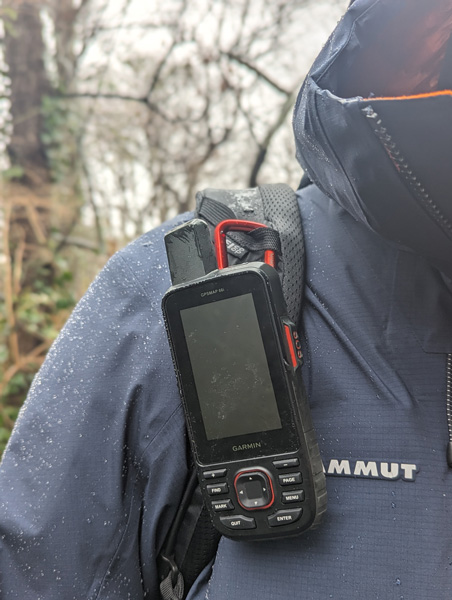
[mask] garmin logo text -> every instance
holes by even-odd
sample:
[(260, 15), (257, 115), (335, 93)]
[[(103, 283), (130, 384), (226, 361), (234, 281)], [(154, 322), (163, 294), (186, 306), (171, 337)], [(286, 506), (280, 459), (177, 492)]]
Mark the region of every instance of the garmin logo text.
[(212, 290), (201, 293), (201, 297), (210, 296), (215, 294), (220, 293), (225, 291), (224, 288), (218, 288), (213, 290)]
[(257, 448), (261, 448), (261, 442), (256, 442), (254, 443), (244, 444), (236, 446), (237, 445), (232, 446), (232, 450), (235, 452), (245, 450), (253, 449)]
[(417, 465), (413, 463), (385, 462), (386, 461), (374, 461), (339, 459), (332, 459), (324, 462), (324, 471), (326, 475), (334, 476), (391, 480), (395, 480), (402, 479), (403, 481), (414, 482), (419, 469)]

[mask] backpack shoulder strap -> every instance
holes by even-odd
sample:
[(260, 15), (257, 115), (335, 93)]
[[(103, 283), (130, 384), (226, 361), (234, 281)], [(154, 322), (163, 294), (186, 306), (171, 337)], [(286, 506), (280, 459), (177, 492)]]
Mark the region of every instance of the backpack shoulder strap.
[(183, 600), (199, 574), (215, 555), (219, 540), (221, 536), (211, 523), (207, 510), (203, 503), (200, 487), (197, 483), (197, 476), (194, 467), (187, 482), (184, 494), (162, 548), (158, 556), (157, 565), (160, 581), (160, 592), (162, 600)]
[[(217, 224), (226, 219), (240, 219), (264, 224), (271, 230), (269, 235), (254, 237), (250, 234), (231, 232), (226, 235), (226, 242), (229, 264), (263, 260), (264, 253), (269, 247), (278, 253), (276, 268), (280, 277), (289, 317), (298, 326), (300, 321), (304, 281), (304, 242), (300, 212), (295, 192), (286, 184), (269, 184), (243, 190), (206, 189), (197, 193), (195, 216), (207, 222), (213, 243), (213, 233)], [(162, 600), (183, 600), (199, 574), (215, 556), (220, 536), (211, 523), (202, 500), (194, 468), (181, 502), (158, 559), (158, 566), (161, 583), (160, 590)]]
[[(283, 292), (289, 316), (296, 325), (299, 323), (304, 283), (304, 244), (300, 210), (295, 192), (287, 184), (268, 184), (245, 190), (204, 189), (196, 195), (197, 202), (195, 215), (207, 222), (212, 231), (217, 224), (223, 220), (231, 218), (260, 222), (278, 232), (280, 243), (280, 255), (276, 267), (281, 279)], [(236, 232), (227, 234), (227, 250), (231, 264), (262, 260), (264, 247), (253, 246), (248, 235)]]

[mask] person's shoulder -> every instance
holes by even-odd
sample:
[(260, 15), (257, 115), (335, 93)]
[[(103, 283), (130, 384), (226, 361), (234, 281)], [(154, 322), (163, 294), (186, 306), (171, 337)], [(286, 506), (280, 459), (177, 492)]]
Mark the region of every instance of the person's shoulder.
[(164, 241), (164, 237), (169, 231), (193, 217), (192, 213), (187, 212), (177, 216), (152, 229), (134, 240), (118, 251), (112, 256), (104, 267), (103, 272), (110, 272), (121, 277), (134, 280), (136, 284), (144, 290), (150, 292), (154, 295), (156, 290), (169, 286), (170, 279)]
[(193, 213), (186, 212), (171, 219), (150, 230), (134, 240), (116, 253), (127, 261), (133, 262), (140, 260), (144, 257), (151, 258), (158, 261), (164, 253), (164, 236), (175, 227), (193, 218)]

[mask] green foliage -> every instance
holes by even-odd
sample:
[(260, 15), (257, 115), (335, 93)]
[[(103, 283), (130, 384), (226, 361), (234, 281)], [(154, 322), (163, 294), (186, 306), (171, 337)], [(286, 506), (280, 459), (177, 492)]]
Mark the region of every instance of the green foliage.
[(56, 338), (70, 311), (76, 302), (70, 286), (73, 277), (64, 259), (58, 256), (52, 264), (41, 265), (35, 273), (33, 282), (30, 286), (23, 289), (17, 299), (15, 312), (17, 321), (20, 328), (38, 339), (49, 342)]
[(17, 165), (14, 165), (4, 170), (1, 174), (2, 178), (5, 180), (9, 181), (14, 179), (18, 179), (22, 178), (24, 174), (24, 170), (21, 166)]
[(44, 96), (42, 103), (42, 112), (45, 122), (44, 130), (41, 135), (41, 139), (46, 148), (47, 155), (50, 163), (50, 167), (54, 180), (60, 182), (66, 180), (74, 175), (74, 171), (76, 167), (77, 143), (80, 133), (81, 125), (79, 116), (72, 105), (69, 109), (68, 101), (58, 96)]
[(0, 9), (0, 20), (3, 21), (3, 25), (6, 31), (8, 31), (11, 36), (18, 36), (15, 29), (14, 24), (17, 18), (17, 11), (10, 7), (2, 6)]
[[(4, 394), (6, 399), (21, 397), (25, 400), (25, 395), (30, 386), (34, 376), (34, 373), (18, 372), (10, 379), (5, 387), (5, 392)], [(13, 420), (14, 420), (17, 415), (20, 406), (9, 404), (5, 404), (5, 409), (8, 416)], [(35, 370), (39, 366), (35, 363)], [(21, 405), (24, 402), (20, 402)]]
[[(6, 333), (0, 340), (0, 456), (4, 449), (10, 434), (12, 425), (16, 418), (47, 348), (57, 336), (75, 303), (74, 295), (71, 288), (73, 277), (64, 259), (57, 257), (52, 264), (41, 265), (30, 279), (34, 282), (23, 288), (14, 300), (14, 310), (16, 321), (15, 331), (20, 332), (22, 339), (29, 345), (28, 353), (21, 352), (22, 363), (19, 369), (15, 369), (15, 364), (10, 352), (9, 343), (11, 332), (6, 319), (4, 308), (0, 302), (0, 330)], [(33, 348), (43, 348), (35, 358)]]
[(5, 448), (9, 438), (11, 432), (10, 430), (9, 423), (16, 420), (19, 412), (19, 408), (14, 406), (5, 406), (0, 414), (0, 457), (3, 452)]
[(21, 328), (30, 334), (44, 341), (50, 341), (56, 338), (63, 322), (67, 317), (67, 310), (73, 307), (75, 300), (66, 284), (72, 281), (72, 274), (68, 271), (61, 272), (49, 281), (47, 268), (41, 268), (38, 272), (36, 281), (32, 287), (23, 291), (17, 300), (16, 309), (16, 317)]

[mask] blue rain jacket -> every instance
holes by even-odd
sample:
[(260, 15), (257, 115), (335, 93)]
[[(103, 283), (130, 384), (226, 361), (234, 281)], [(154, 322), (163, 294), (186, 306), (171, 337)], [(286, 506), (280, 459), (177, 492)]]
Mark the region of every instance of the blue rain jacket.
[[(300, 537), (275, 542), (245, 543), (222, 539), (213, 565), (202, 573), (190, 591), (189, 600), (268, 600), (294, 598), (306, 600), (450, 600), (452, 587), (452, 538), (450, 527), (452, 500), (452, 470), (447, 466), (446, 355), (452, 352), (451, 216), (452, 94), (438, 89), (447, 78), (447, 41), (452, 27), (451, 0), (355, 0), (318, 58), (301, 90), (293, 118), (298, 158), (314, 183), (298, 192), (305, 232), (307, 280), (303, 316), (304, 373), (327, 478), (329, 505), (322, 526)], [(186, 478), (188, 458), (184, 419), (162, 321), (160, 300), (170, 283), (163, 243), (164, 232), (191, 216), (187, 214), (142, 237), (111, 258), (74, 311), (34, 381), (0, 467), (0, 599), (124, 600), (159, 597), (155, 559), (181, 498)], [(425, 53), (403, 52), (412, 43), (412, 31)]]

